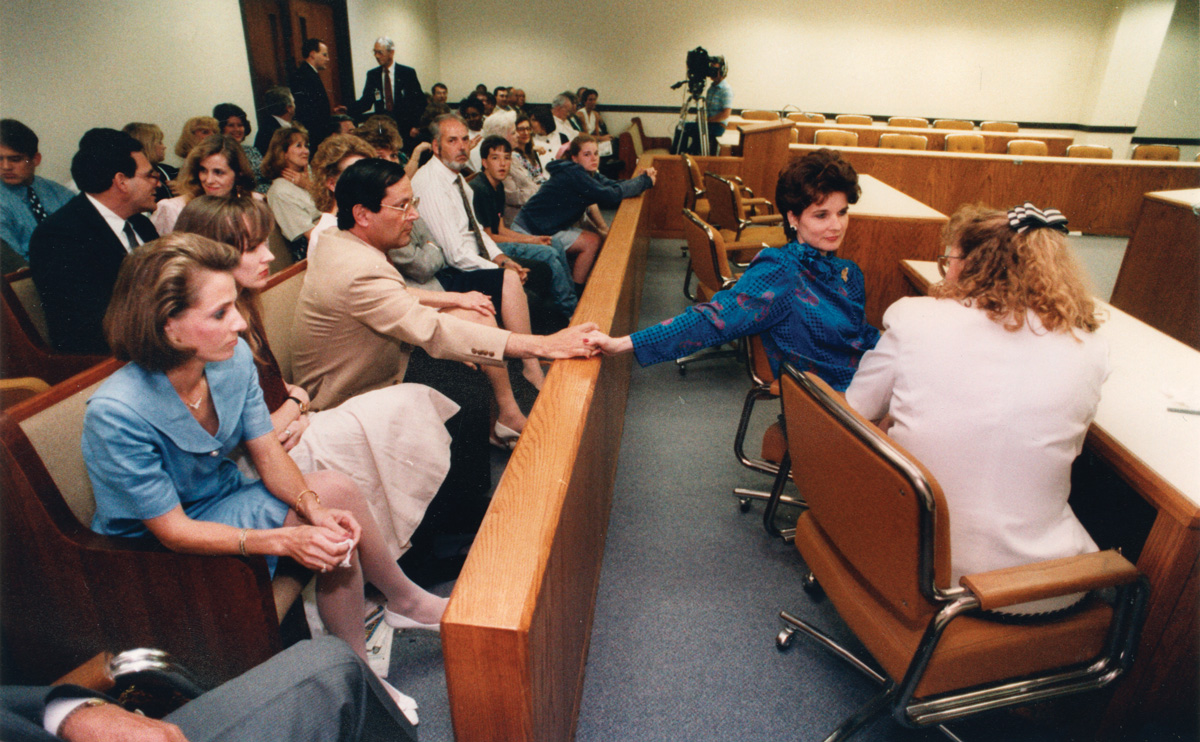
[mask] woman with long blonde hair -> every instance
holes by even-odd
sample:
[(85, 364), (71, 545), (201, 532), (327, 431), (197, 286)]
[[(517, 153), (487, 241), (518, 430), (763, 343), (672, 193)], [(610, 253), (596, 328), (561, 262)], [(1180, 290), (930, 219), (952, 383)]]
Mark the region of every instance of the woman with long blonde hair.
[[(950, 512), (952, 585), (965, 575), (1095, 551), (1097, 547), (1068, 504), (1071, 468), (1097, 409), (1102, 385), (1109, 372), (1107, 345), (1096, 333), (1095, 305), (1066, 242), (1066, 219), (1054, 209), (1043, 211), (1028, 203), (1005, 212), (974, 205), (955, 212), (943, 233), (948, 252), (938, 261), (945, 278), (927, 297), (901, 299), (889, 308), (883, 318), (885, 332), (875, 349), (865, 354), (846, 394), (848, 403), (869, 419), (893, 418), (889, 434), (924, 464), (941, 484)], [(1006, 612), (1032, 613), (1065, 608), (1080, 599), (1079, 595), (1019, 605)]]

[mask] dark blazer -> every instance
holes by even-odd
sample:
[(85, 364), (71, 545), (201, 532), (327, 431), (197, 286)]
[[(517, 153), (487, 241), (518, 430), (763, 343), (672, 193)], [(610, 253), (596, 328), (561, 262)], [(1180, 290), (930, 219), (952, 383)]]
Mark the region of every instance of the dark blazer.
[(47, 702), (59, 698), (83, 698), (92, 697), (107, 698), (101, 694), (71, 685), (48, 687), (10, 686), (0, 688), (0, 738), (8, 742), (52, 742), (59, 739), (43, 729), (42, 721)]
[(259, 118), (258, 125), (258, 130), (255, 136), (254, 142), (254, 146), (261, 154), (265, 156), (274, 132), (281, 128), (280, 124), (272, 114), (264, 114)]
[[(409, 132), (414, 128), (419, 127), (421, 117), (428, 103), (427, 98), (421, 87), (415, 69), (394, 63), (391, 73), (393, 88), (393, 110), (391, 114), (398, 124), (401, 132), (406, 141), (410, 140)], [(361, 116), (368, 111), (375, 113), (386, 113), (382, 67), (377, 67), (368, 71), (361, 98), (347, 107), (351, 114), (356, 117)]]
[[(295, 112), (294, 121), (299, 121), (309, 130), (310, 140), (310, 148), (315, 152), (317, 146), (332, 130), (332, 117), (331, 106), (326, 88), (317, 71), (307, 62), (302, 61), (289, 77), (289, 86), (295, 101)], [(260, 150), (264, 155), (266, 150)]]
[[(102, 323), (120, 267), (127, 253), (126, 247), (83, 193), (69, 201), (36, 228), (30, 239), (30, 270), (44, 310), (52, 344), (57, 351), (68, 353), (104, 355), (110, 353), (102, 331)], [(159, 234), (146, 216), (139, 214), (130, 219), (141, 241), (147, 242), (157, 238)]]

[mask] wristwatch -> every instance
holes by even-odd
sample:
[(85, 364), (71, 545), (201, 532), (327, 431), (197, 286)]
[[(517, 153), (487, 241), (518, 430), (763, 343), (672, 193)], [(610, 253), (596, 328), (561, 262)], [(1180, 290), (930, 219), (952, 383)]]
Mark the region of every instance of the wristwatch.
[(309, 402), (303, 402), (298, 398), (294, 396), (289, 395), (287, 399), (295, 402), (299, 406), (301, 414), (306, 414), (309, 410)]

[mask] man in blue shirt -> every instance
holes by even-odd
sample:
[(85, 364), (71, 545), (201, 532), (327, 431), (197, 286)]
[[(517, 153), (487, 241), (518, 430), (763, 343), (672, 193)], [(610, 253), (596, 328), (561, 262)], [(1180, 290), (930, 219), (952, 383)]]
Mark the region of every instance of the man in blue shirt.
[[(2, 119), (0, 123), (0, 233), (0, 239), (19, 256), (22, 261), (27, 261), (29, 238), (38, 224), (72, 198), (74, 194), (62, 185), (35, 175), (35, 171), (41, 162), (38, 137), (29, 127), (14, 119)], [(5, 266), (5, 272), (11, 269)]]

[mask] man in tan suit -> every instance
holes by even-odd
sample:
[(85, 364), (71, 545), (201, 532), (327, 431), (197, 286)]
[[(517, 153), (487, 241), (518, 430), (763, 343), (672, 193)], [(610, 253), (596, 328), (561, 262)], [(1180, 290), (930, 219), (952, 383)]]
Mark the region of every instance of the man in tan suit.
[(405, 558), (405, 571), (419, 581), (413, 562), (438, 546), (431, 540), (438, 534), (473, 534), (485, 512), (491, 480), (487, 447), (491, 395), (483, 375), (467, 369), (461, 362), (493, 367), (507, 378), (504, 358), (565, 358), (595, 354), (583, 341), (584, 334), (596, 328), (594, 322), (571, 327), (549, 336), (526, 335), (499, 329), (487, 307), (438, 309), (421, 304), (387, 257), (388, 250), (405, 246), (418, 213), (411, 186), (400, 165), (376, 158), (356, 162), (340, 175), (337, 186), (338, 229), (323, 233), (308, 254), (308, 271), (297, 302), (294, 329), (294, 380), (309, 392), (314, 409), (329, 409), (355, 395), (404, 380), (413, 346), (418, 346), (435, 359), (422, 358), (420, 377), (407, 380), (424, 382), (446, 394), (463, 408), (447, 424), (452, 436), (450, 472), (430, 506)]

